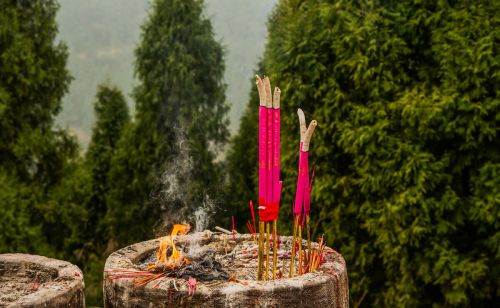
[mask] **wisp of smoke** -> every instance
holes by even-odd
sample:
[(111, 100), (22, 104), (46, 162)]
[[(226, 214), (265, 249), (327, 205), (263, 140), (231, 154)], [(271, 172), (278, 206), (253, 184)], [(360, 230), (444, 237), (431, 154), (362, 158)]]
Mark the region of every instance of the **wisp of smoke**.
[(204, 194), (201, 204), (192, 204), (192, 194), (189, 190), (192, 179), (193, 168), (193, 161), (189, 154), (189, 147), (188, 142), (181, 130), (177, 129), (175, 131), (176, 143), (176, 154), (173, 160), (169, 160), (165, 165), (164, 170), (158, 180), (157, 187), (152, 197), (158, 202), (164, 214), (162, 221), (158, 230), (163, 233), (158, 235), (164, 235), (165, 227), (170, 226), (176, 223), (189, 223), (193, 226), (192, 231), (204, 231), (209, 225), (212, 217), (217, 209), (214, 201), (206, 191)]

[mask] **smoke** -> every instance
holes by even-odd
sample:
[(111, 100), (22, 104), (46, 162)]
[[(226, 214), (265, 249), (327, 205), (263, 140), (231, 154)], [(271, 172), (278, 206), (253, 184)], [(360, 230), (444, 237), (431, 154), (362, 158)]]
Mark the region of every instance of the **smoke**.
[(209, 193), (205, 191), (202, 195), (196, 195), (192, 176), (194, 169), (193, 159), (190, 155), (189, 143), (182, 131), (183, 130), (175, 129), (174, 155), (173, 159), (165, 163), (152, 197), (160, 207), (164, 216), (157, 231), (158, 235), (164, 235), (167, 228), (176, 223), (189, 223), (192, 227), (192, 231), (202, 231), (208, 228), (217, 208), (216, 203)]

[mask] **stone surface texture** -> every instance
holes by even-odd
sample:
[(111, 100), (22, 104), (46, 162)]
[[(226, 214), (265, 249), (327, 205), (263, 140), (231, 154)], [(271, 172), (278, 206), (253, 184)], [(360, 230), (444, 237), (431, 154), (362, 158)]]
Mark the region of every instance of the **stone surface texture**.
[[(263, 282), (259, 281), (232, 282), (226, 281), (214, 286), (198, 285), (194, 296), (189, 298), (187, 284), (178, 282), (173, 286), (169, 278), (165, 278), (165, 283), (161, 283), (153, 289), (154, 282), (142, 287), (135, 287), (131, 279), (122, 279), (114, 280), (106, 279), (106, 272), (104, 276), (104, 291), (105, 307), (314, 307), (318, 308), (335, 307), (349, 307), (349, 300), (348, 281), (346, 264), (342, 256), (336, 252), (328, 255), (327, 261), (321, 266), (321, 272), (309, 273), (296, 277)], [(133, 269), (136, 262), (158, 248), (159, 239), (137, 243), (114, 252), (108, 258), (105, 265), (105, 270), (121, 268), (128, 268)], [(221, 240), (221, 237), (206, 230), (203, 235), (204, 241), (214, 241)], [(177, 243), (187, 242), (195, 238), (200, 238), (199, 234), (189, 234), (178, 238)], [(247, 240), (250, 235), (236, 235), (236, 241)]]
[(12, 253), (14, 254), (0, 254), (0, 299), (0, 307), (85, 307), (84, 288), (83, 274), (78, 267), (68, 262), (35, 255)]

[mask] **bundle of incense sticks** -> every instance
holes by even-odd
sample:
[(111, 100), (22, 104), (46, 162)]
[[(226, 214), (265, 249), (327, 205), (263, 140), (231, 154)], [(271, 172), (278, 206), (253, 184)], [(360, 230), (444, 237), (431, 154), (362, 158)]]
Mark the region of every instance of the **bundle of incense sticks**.
[(304, 114), (302, 110), (298, 109), (298, 114), (300, 129), (299, 162), (299, 168), (296, 192), (296, 196), (293, 211), (294, 218), (293, 239), (291, 259), (290, 270), (289, 276), (293, 278), (295, 269), (296, 238), (298, 237), (299, 267), (299, 275), (302, 275), (302, 266), (303, 262), (302, 253), (302, 228), (305, 217), (308, 239), (308, 246), (309, 254), (311, 254), (309, 217), (310, 209), (310, 195), (312, 182), (309, 182), (309, 154), (308, 156), (310, 141), (317, 125), (316, 119), (312, 121), (307, 128)]
[[(268, 77), (260, 78), (257, 74), (256, 81), (260, 99), (259, 112), (259, 198), (258, 202), (259, 216), (259, 247), (258, 280), (265, 280), (269, 279), (270, 232), (270, 222), (273, 221), (273, 279), (276, 279), (276, 268), (277, 258), (276, 243), (277, 223), (282, 185), (280, 178), (280, 89), (276, 87), (272, 96), (270, 81)], [(264, 258), (264, 245), (267, 249)]]

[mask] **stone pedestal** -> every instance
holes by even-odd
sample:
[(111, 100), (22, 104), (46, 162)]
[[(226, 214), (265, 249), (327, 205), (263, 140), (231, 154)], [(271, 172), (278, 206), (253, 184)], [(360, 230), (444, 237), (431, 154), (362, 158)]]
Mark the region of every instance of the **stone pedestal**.
[(36, 255), (20, 254), (0, 254), (0, 307), (85, 307), (83, 274), (78, 267), (67, 262)]
[[(106, 279), (106, 271), (104, 275), (104, 289), (105, 307), (313, 307), (317, 308), (334, 307), (349, 307), (349, 301), (347, 271), (345, 262), (342, 256), (332, 250), (328, 255), (326, 262), (321, 266), (320, 271), (290, 278), (277, 279), (264, 282), (252, 280), (238, 281), (221, 281), (216, 284), (199, 282), (194, 296), (189, 297), (187, 284), (184, 279), (164, 277), (161, 283), (156, 282), (138, 287), (134, 284), (132, 279)], [(134, 244), (119, 250), (111, 254), (106, 261), (105, 270), (118, 269), (137, 269), (136, 263), (158, 248), (159, 239)], [(206, 230), (202, 237), (201, 246), (214, 241), (228, 240), (227, 236), (213, 234)], [(178, 243), (191, 241), (200, 238), (200, 233), (182, 236), (178, 239)], [(250, 235), (236, 235), (235, 242), (249, 240)], [(282, 242), (286, 242), (289, 237), (282, 237)]]

